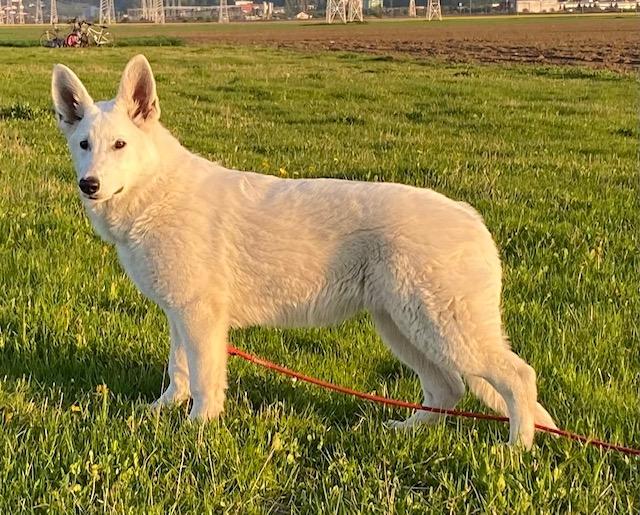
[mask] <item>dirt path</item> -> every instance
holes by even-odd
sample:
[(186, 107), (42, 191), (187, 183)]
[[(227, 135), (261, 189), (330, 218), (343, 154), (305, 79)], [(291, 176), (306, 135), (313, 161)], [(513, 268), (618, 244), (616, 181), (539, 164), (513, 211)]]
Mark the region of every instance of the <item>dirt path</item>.
[(194, 31), (180, 36), (190, 42), (271, 45), (284, 48), (337, 50), (389, 54), (405, 54), (418, 57), (434, 57), (454, 61), (513, 62), (585, 65), (608, 69), (629, 70), (640, 67), (640, 18), (611, 16), (587, 18), (570, 17), (554, 18), (521, 17), (469, 20), (454, 20), (442, 23), (432, 22), (371, 22), (363, 25), (283, 24), (253, 23), (237, 30), (210, 30)]

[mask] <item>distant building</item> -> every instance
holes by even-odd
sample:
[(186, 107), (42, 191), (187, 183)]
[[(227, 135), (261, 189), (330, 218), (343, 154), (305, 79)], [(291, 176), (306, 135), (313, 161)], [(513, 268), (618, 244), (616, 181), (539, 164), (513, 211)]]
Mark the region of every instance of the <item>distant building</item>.
[(608, 10), (625, 11), (638, 10), (640, 2), (636, 1), (631, 1), (619, 0), (621, 1), (614, 0), (609, 1), (598, 1), (598, 7), (602, 10)]
[(516, 0), (516, 9), (518, 13), (545, 13), (561, 11), (560, 4), (558, 0)]

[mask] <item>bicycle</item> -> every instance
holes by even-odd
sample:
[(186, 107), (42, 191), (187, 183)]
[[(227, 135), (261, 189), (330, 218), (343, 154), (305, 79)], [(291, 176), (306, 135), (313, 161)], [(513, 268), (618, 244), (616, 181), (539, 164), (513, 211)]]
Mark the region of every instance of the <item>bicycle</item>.
[(51, 29), (47, 29), (40, 37), (40, 45), (46, 48), (59, 48), (65, 46), (65, 40), (59, 37), (60, 28), (55, 25)]
[[(107, 26), (103, 25), (97, 25), (87, 22), (83, 22), (84, 24), (82, 35), (86, 38), (82, 41), (87, 43), (84, 46), (96, 45), (94, 46), (115, 46), (115, 39), (112, 33), (109, 31)], [(93, 27), (99, 27), (99, 30)]]
[(40, 42), (41, 46), (48, 48), (75, 47), (82, 46), (82, 22), (78, 22), (75, 18), (69, 22), (72, 26), (71, 32), (64, 37), (60, 37), (60, 33), (61, 29), (55, 24), (51, 29), (47, 29), (40, 37)]

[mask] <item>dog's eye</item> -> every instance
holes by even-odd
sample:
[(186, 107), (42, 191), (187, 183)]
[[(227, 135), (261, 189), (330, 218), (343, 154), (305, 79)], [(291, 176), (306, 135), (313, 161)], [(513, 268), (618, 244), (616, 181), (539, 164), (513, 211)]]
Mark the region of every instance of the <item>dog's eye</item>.
[(89, 144), (88, 140), (83, 140), (79, 142), (80, 147), (84, 150), (87, 150), (89, 146)]
[(114, 147), (116, 149), (121, 149), (126, 146), (126, 142), (122, 140), (116, 140)]

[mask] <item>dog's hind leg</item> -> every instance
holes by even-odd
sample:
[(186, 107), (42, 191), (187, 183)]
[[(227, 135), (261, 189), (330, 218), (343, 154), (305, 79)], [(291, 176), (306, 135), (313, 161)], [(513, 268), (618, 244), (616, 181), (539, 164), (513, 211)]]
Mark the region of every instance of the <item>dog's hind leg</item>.
[(464, 378), (478, 377), (488, 382), (505, 401), (510, 423), (510, 436), (509, 443), (513, 445), (520, 442), (528, 449), (532, 446), (534, 431), (534, 417), (537, 395), (534, 370), (511, 351), (502, 334), (498, 296), (493, 303), (479, 290), (481, 296), (475, 298), (472, 290), (465, 296), (450, 298), (447, 302), (427, 298), (423, 301), (415, 301), (421, 294), (409, 296), (405, 302), (399, 302), (390, 308), (391, 316), (402, 333), (433, 362), (439, 366), (453, 369)]
[(507, 410), (510, 421), (510, 433), (509, 444), (514, 445), (520, 441), (528, 450), (532, 446), (534, 434), (534, 416), (537, 402), (536, 375), (534, 370), (526, 362), (510, 351), (497, 353), (489, 357), (486, 368), (478, 375), (492, 385), (506, 402)]
[[(490, 383), (479, 377), (469, 376), (466, 379), (471, 391), (491, 409), (502, 415), (508, 415), (506, 403), (502, 397)], [(534, 417), (535, 424), (557, 429), (557, 427), (552, 417), (540, 403), (536, 402)]]
[(170, 381), (169, 385), (161, 396), (152, 405), (153, 408), (157, 408), (186, 401), (190, 397), (189, 380), (189, 371), (188, 367), (186, 349), (183, 341), (179, 334), (176, 324), (172, 319), (170, 315), (167, 315), (170, 331), (170, 349), (168, 371)]
[[(457, 373), (445, 370), (429, 360), (423, 352), (410, 342), (401, 332), (387, 313), (381, 311), (373, 314), (374, 322), (380, 336), (396, 356), (406, 365), (417, 373), (421, 382), (425, 405), (432, 407), (447, 409), (453, 408), (464, 394), (465, 389), (461, 377)], [(442, 416), (436, 413), (420, 410), (416, 410), (410, 417), (403, 421), (390, 421), (388, 425), (394, 428), (407, 428), (422, 423), (434, 423)]]

